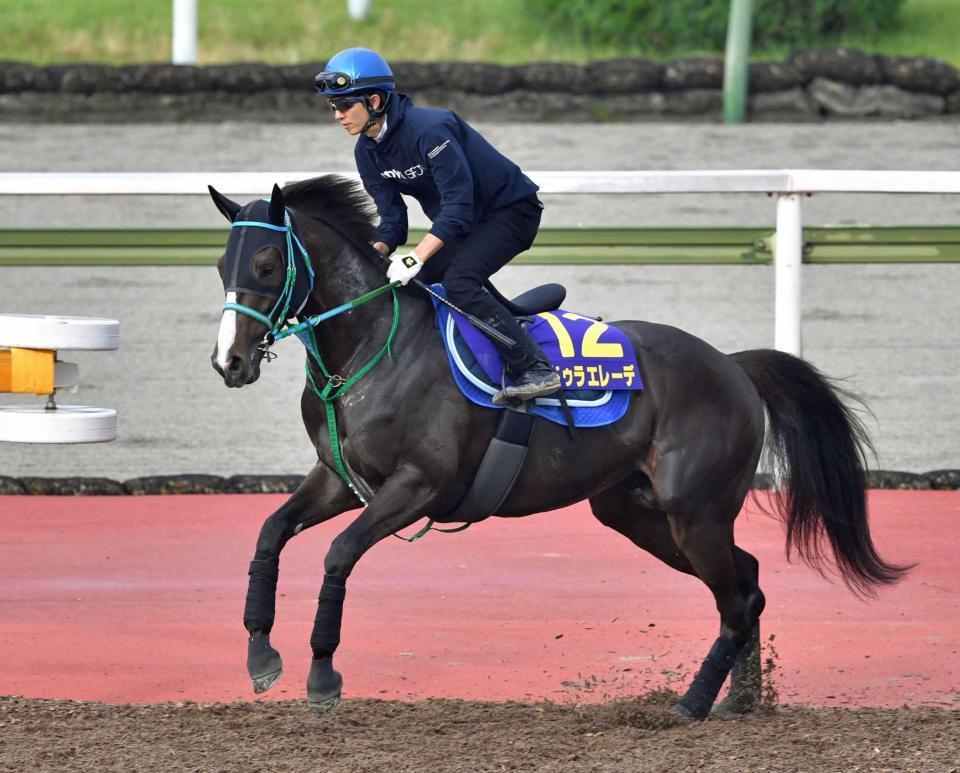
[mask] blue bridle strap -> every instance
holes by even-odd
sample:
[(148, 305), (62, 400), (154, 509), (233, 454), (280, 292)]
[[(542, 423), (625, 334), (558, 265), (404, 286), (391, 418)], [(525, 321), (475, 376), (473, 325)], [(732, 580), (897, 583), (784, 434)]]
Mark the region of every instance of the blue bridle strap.
[[(284, 226), (278, 226), (267, 222), (246, 220), (233, 222), (231, 227), (255, 227), (264, 228), (286, 234), (286, 274), (284, 286), (271, 311), (266, 315), (246, 305), (237, 303), (225, 303), (222, 310), (230, 310), (241, 313), (258, 321), (265, 325), (271, 338), (283, 328), (289, 315), (290, 305), (295, 291), (297, 271), (295, 252), (293, 248), (294, 242), (301, 253), (309, 278), (309, 285), (303, 304), (313, 290), (315, 278), (313, 267), (308, 253), (293, 230), (291, 213), (284, 211)], [(299, 313), (299, 308), (294, 313)]]
[(243, 227), (245, 226), (260, 227), (280, 232), (286, 232), (288, 229), (287, 225), (279, 226), (273, 224), (260, 221), (234, 221), (231, 227)]
[(270, 330), (273, 326), (272, 320), (266, 315), (250, 307), (241, 304), (233, 303), (225, 303), (222, 308), (224, 310), (232, 310), (250, 317), (262, 323)]

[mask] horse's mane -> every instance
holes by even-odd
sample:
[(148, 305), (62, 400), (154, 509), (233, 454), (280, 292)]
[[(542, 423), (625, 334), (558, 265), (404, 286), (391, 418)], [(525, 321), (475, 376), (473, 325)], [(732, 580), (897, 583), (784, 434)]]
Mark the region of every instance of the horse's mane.
[(353, 180), (336, 175), (326, 175), (289, 184), (282, 189), (286, 204), (324, 223), (353, 236), (362, 244), (369, 244), (376, 240), (377, 231), (374, 221), (376, 212), (372, 202), (360, 184)]

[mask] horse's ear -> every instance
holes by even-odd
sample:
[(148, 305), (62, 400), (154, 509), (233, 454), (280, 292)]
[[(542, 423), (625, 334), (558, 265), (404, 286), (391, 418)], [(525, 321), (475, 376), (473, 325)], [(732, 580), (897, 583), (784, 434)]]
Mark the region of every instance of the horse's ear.
[(279, 226), (284, 225), (285, 207), (285, 202), (283, 192), (276, 183), (273, 188), (269, 208), (269, 219), (272, 224)]
[(229, 221), (233, 222), (242, 206), (224, 196), (211, 186), (208, 186), (209, 193), (218, 209)]

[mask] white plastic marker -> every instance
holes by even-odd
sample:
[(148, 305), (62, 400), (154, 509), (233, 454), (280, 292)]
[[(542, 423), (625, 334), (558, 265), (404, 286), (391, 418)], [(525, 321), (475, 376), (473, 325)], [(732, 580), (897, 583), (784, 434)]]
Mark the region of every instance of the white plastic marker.
[(111, 441), (117, 437), (117, 412), (112, 409), (56, 404), (56, 394), (65, 391), (75, 394), (79, 386), (79, 369), (75, 364), (58, 360), (56, 352), (66, 350), (116, 350), (119, 346), (119, 322), (112, 319), (13, 314), (0, 314), (0, 393), (34, 394), (47, 397), (46, 405), (0, 405), (0, 441), (28, 443), (86, 443)]

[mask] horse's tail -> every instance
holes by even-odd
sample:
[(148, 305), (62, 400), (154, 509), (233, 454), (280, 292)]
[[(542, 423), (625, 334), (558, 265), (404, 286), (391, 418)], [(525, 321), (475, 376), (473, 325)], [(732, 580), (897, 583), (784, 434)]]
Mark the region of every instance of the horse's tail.
[(731, 355), (734, 361), (747, 373), (765, 404), (770, 420), (770, 445), (776, 470), (785, 490), (775, 507), (786, 525), (788, 558), (792, 548), (810, 565), (821, 571), (824, 563), (823, 536), (827, 537), (841, 578), (855, 593), (872, 595), (874, 586), (895, 584), (911, 567), (884, 562), (873, 544), (868, 527), (866, 499), (866, 452), (874, 452), (862, 422), (840, 397), (862, 403), (858, 398), (830, 381), (807, 361), (775, 350), (750, 350)]

